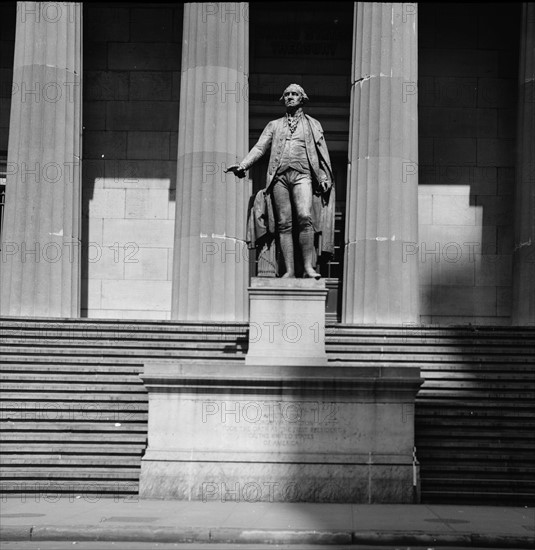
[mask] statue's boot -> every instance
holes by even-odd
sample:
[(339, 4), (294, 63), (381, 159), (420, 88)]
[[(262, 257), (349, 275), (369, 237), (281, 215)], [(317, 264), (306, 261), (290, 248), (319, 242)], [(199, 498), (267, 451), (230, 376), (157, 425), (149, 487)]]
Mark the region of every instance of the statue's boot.
[(309, 278), (320, 279), (321, 275), (315, 271), (312, 264), (314, 253), (314, 231), (312, 227), (308, 227), (299, 233), (299, 241), (303, 257), (304, 271), (303, 278)]
[(294, 262), (294, 255), (293, 236), (291, 232), (286, 233), (279, 233), (281, 249), (286, 269), (285, 274), (281, 277), (286, 278), (291, 278), (295, 277)]

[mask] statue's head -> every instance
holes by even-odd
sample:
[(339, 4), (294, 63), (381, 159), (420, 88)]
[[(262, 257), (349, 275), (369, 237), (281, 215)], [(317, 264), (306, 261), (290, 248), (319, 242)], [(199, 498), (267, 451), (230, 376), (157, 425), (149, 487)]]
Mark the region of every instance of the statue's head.
[(279, 101), (285, 102), (286, 107), (294, 107), (299, 106), (303, 104), (310, 99), (308, 97), (304, 89), (300, 85), (293, 83), (288, 86), (284, 91)]

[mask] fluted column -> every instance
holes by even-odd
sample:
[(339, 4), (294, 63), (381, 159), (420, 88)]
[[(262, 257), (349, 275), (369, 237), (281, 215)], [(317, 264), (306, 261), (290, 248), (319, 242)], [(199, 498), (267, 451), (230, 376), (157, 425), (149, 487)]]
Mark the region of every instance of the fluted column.
[(247, 205), (251, 190), (250, 182), (224, 173), (224, 169), (243, 157), (248, 149), (248, 7), (247, 3), (185, 3), (184, 10), (178, 152), (172, 307), (172, 318), (180, 320), (221, 321), (241, 321), (247, 319), (248, 253), (245, 243)]
[(346, 238), (344, 267), (342, 320), (346, 323), (397, 324), (418, 322), (418, 267), (417, 164), (418, 160), (417, 137), (417, 25), (416, 4), (357, 2), (355, 6), (348, 182), (346, 209)]
[(513, 255), (513, 294), (512, 325), (535, 325), (535, 3), (523, 3), (519, 75), (519, 98), (517, 136), (517, 160), (515, 202), (515, 245)]
[(81, 3), (56, 2), (18, 2), (8, 152), (6, 196), (2, 234), (1, 291), (1, 315), (72, 317), (80, 316), (80, 206), (81, 59)]

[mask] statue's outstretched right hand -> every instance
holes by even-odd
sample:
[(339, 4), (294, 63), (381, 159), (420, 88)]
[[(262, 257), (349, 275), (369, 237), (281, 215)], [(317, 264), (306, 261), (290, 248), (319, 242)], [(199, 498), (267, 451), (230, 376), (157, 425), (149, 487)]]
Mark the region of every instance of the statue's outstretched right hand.
[(237, 164), (230, 166), (225, 170), (225, 173), (231, 172), (240, 179), (245, 177), (245, 173), (246, 171), (241, 165)]

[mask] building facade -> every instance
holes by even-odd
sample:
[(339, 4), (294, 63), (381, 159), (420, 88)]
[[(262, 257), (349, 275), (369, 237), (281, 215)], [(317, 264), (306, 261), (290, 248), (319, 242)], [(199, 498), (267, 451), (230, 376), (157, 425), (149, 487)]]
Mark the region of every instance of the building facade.
[(262, 187), (266, 163), (254, 167), (244, 182), (223, 171), (245, 155), (268, 121), (281, 115), (280, 93), (289, 82), (301, 83), (311, 99), (306, 111), (322, 122), (333, 162), (337, 195), (336, 256), (321, 268), (330, 288), (328, 314), (343, 323), (409, 325), (533, 325), (535, 318), (534, 34), (534, 4), (448, 4), (328, 3), (311, 6), (305, 3), (93, 4), (13, 2), (2, 5), (0, 154), (4, 164), (5, 203), (2, 215), (1, 316), (178, 320), (185, 321), (246, 321), (249, 277), (255, 274), (254, 254), (245, 243), (247, 208), (253, 191)]

